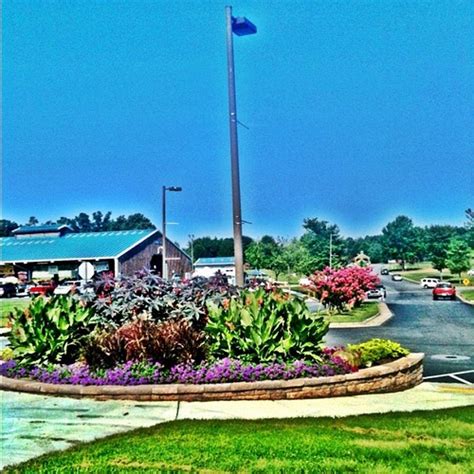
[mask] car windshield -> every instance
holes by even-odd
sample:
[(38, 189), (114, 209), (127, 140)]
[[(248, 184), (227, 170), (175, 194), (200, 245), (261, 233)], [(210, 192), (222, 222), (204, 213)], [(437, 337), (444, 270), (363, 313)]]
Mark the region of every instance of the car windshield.
[(449, 283), (442, 283), (437, 285), (437, 288), (450, 288), (453, 286)]

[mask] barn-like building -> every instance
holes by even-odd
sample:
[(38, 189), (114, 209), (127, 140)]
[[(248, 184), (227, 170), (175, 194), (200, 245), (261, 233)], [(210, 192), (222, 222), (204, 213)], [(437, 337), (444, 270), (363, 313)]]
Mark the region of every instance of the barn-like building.
[[(0, 265), (4, 273), (13, 273), (26, 272), (28, 280), (35, 279), (48, 279), (56, 275), (61, 279), (78, 277), (81, 264), (88, 262), (92, 273), (111, 272), (116, 276), (122, 275), (129, 276), (140, 270), (151, 269), (161, 276), (162, 264), (162, 233), (155, 229), (94, 232), (75, 232), (67, 225), (43, 225), (41, 226), (23, 226), (13, 231), (13, 236), (0, 238)], [(168, 267), (168, 275), (184, 275), (192, 270), (191, 258), (168, 238), (166, 248)]]

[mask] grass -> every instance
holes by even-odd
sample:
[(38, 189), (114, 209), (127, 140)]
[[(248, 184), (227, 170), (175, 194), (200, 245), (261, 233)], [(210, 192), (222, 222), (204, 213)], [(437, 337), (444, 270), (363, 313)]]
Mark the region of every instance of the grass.
[(0, 327), (5, 327), (7, 323), (8, 316), (14, 309), (19, 308), (24, 308), (29, 304), (30, 300), (29, 298), (24, 298), (22, 299), (4, 299), (0, 300)]
[(355, 308), (350, 311), (345, 311), (334, 314), (329, 316), (330, 322), (338, 323), (355, 322), (361, 322), (366, 320), (376, 315), (379, 311), (377, 302), (367, 302), (369, 303), (364, 303), (359, 307)]
[(49, 454), (14, 467), (6, 468), (5, 473), (132, 473), (139, 472), (152, 473), (165, 472), (182, 473), (189, 472), (212, 473), (237, 472), (281, 473), (285, 472), (358, 473), (412, 473), (417, 472), (444, 473), (463, 473), (474, 472), (474, 452), (471, 448), (474, 435), (474, 406), (437, 411), (355, 416), (343, 418), (315, 418), (245, 421), (240, 420), (210, 421), (189, 420), (172, 422), (113, 436), (61, 452)]
[[(402, 276), (414, 281), (420, 282), (424, 278), (440, 278), (440, 274), (438, 270), (436, 270), (431, 267), (426, 267), (422, 269), (421, 268), (410, 270), (403, 271), (399, 270), (398, 272), (402, 274)], [(447, 269), (442, 272), (442, 279), (457, 284), (462, 283), (464, 279), (469, 279), (471, 282), (471, 284), (474, 283), (474, 279), (466, 274), (468, 273), (462, 273), (460, 279), (458, 275), (452, 275)]]
[(472, 289), (470, 290), (464, 290), (460, 291), (460, 293), (464, 299), (471, 301), (474, 301), (474, 290)]

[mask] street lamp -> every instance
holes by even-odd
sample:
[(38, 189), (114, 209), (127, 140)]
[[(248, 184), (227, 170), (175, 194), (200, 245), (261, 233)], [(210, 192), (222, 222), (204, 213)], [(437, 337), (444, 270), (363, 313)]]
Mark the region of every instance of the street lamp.
[(175, 192), (181, 192), (183, 188), (179, 187), (172, 186), (168, 187), (164, 186), (162, 188), (162, 279), (168, 279), (167, 265), (166, 260), (166, 191)]
[(195, 235), (193, 234), (189, 234), (188, 236), (190, 240), (191, 261), (192, 267), (192, 272), (190, 273), (193, 273), (194, 269), (194, 239)]
[(233, 33), (239, 36), (254, 34), (257, 32), (256, 26), (247, 19), (243, 17), (232, 17), (232, 6), (225, 6), (226, 20), (227, 60), (228, 82), (229, 110), (230, 140), (232, 191), (233, 223), (234, 251), (236, 282), (237, 286), (243, 286), (244, 282), (243, 261), (242, 228), (241, 204), (240, 191), (239, 160), (238, 147), (236, 97), (233, 43)]

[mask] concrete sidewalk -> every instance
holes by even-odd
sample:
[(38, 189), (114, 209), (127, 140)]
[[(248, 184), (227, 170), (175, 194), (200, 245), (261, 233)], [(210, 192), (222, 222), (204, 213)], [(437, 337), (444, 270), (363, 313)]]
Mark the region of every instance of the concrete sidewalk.
[(9, 392), (1, 392), (2, 410), (2, 444), (0, 468), (36, 457), (48, 452), (65, 449), (76, 444), (141, 427), (148, 427), (156, 424), (179, 419), (249, 419), (311, 417), (341, 417), (354, 415), (421, 410), (431, 410), (474, 405), (474, 387), (454, 384), (438, 384), (425, 382), (415, 388), (401, 392), (333, 398), (300, 400), (252, 401), (183, 402), (96, 401), (89, 399), (74, 399)]

